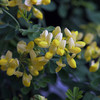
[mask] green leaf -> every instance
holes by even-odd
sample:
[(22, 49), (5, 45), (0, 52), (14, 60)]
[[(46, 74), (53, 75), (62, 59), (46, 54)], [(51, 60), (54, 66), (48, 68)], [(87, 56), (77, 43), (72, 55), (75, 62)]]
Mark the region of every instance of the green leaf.
[(39, 90), (40, 86), (37, 84), (33, 82), (32, 83), (34, 86), (34, 90)]
[(21, 92), (25, 95), (29, 93), (31, 89), (31, 87), (23, 87), (22, 89), (21, 87)]
[(83, 96), (82, 95), (78, 95), (76, 98), (76, 100), (80, 100)]
[(52, 60), (48, 63), (50, 64), (48, 65), (51, 73), (56, 73), (55, 70), (57, 67), (56, 63)]
[(67, 6), (63, 4), (61, 4), (58, 9), (58, 14), (59, 12), (60, 17), (65, 18), (67, 15), (68, 10), (67, 12), (68, 9)]
[(73, 95), (71, 90), (69, 88), (66, 93), (67, 97), (71, 100), (73, 100)]
[(97, 88), (97, 87), (100, 83), (100, 77), (97, 77), (99, 78), (95, 78), (92, 82), (91, 80), (91, 86), (95, 87), (93, 88)]
[(9, 30), (5, 38), (5, 40), (9, 40), (14, 38), (16, 35), (15, 30), (11, 30), (13, 29)]
[(74, 87), (73, 89), (73, 93), (69, 88), (66, 93), (66, 94), (69, 100), (81, 100), (79, 99), (83, 97), (82, 94), (83, 92), (78, 90), (80, 89), (78, 87)]
[(90, 93), (91, 92), (87, 92), (84, 96), (82, 100), (100, 100), (100, 98), (95, 95)]
[(39, 81), (38, 83), (39, 87), (45, 88), (47, 85), (47, 83), (42, 81)]
[(68, 77), (68, 73), (63, 67), (60, 72), (58, 74), (62, 81), (66, 81), (66, 80)]
[(87, 14), (89, 19), (92, 21), (97, 24), (100, 24), (100, 12), (96, 12), (95, 10), (95, 12), (87, 9)]
[(83, 98), (83, 100), (93, 100), (94, 95), (88, 92), (87, 92)]
[(38, 32), (34, 32), (33, 34), (29, 33), (31, 34), (28, 34), (28, 38), (31, 40), (33, 40), (38, 37), (39, 37), (40, 33)]
[(35, 30), (35, 32), (39, 31), (41, 27), (40, 26), (36, 24), (37, 25), (33, 25), (32, 28), (33, 33)]
[(32, 16), (32, 13), (30, 13), (28, 17), (28, 20), (30, 20)]
[(45, 29), (48, 30), (50, 32), (51, 32), (56, 28), (52, 26), (50, 26)]
[(24, 36), (28, 34), (28, 30), (24, 30), (22, 33), (23, 37)]
[(79, 78), (80, 82), (83, 82), (87, 80), (86, 75), (90, 74), (89, 73), (88, 69), (85, 65), (85, 60), (81, 60), (81, 58), (79, 62), (79, 60), (76, 60), (77, 66), (78, 66), (76, 70), (74, 71), (74, 75)]
[(48, 77), (44, 77), (38, 81), (38, 85), (43, 88), (46, 87), (48, 82), (50, 82), (50, 79)]
[(74, 87), (73, 92), (74, 97), (78, 95), (79, 89), (78, 87)]

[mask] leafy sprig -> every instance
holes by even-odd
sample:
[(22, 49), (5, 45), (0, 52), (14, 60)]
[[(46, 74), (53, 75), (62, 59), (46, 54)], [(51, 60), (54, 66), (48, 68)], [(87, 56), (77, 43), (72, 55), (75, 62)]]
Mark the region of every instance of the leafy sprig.
[(74, 87), (72, 92), (69, 88), (66, 93), (67, 96), (66, 100), (80, 100), (83, 96), (82, 95), (83, 91), (79, 91), (79, 88), (78, 87)]

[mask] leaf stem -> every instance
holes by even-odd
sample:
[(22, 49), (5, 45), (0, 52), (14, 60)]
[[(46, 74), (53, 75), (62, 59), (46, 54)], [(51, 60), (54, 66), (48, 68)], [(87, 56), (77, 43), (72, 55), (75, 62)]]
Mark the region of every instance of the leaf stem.
[(2, 9), (5, 13), (9, 15), (17, 24), (18, 25), (18, 29), (20, 29), (20, 25), (18, 21), (13, 17), (15, 16), (12, 16), (9, 12), (4, 9)]

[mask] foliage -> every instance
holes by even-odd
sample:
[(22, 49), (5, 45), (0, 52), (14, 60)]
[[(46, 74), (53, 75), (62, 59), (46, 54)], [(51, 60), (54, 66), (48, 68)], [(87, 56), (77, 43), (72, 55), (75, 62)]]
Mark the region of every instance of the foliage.
[[(49, 100), (66, 100), (81, 100), (99, 100), (100, 98), (100, 64), (99, 66), (100, 60), (100, 5), (99, 7), (100, 1), (98, 0), (41, 0), (37, 0), (38, 4), (35, 0), (30, 0), (29, 4), (28, 4), (27, 0), (15, 0), (17, 2), (12, 2), (13, 0), (0, 0), (0, 59), (0, 100), (46, 100), (46, 98)], [(64, 49), (63, 50), (61, 45), (57, 47), (52, 57), (52, 52), (56, 46), (55, 43), (59, 43), (59, 41), (56, 41), (55, 35), (56, 34), (60, 33), (62, 40), (66, 41)], [(45, 64), (42, 65), (43, 69), (38, 69), (33, 72), (37, 72), (33, 75), (34, 74), (30, 70), (30, 65), (34, 66), (37, 60), (39, 66), (41, 62), (40, 57), (44, 57)], [(45, 45), (49, 39), (46, 38), (46, 31), (49, 34), (53, 34), (50, 44)], [(32, 59), (32, 55), (36, 55), (36, 60)], [(44, 32), (45, 38), (41, 39), (42, 34)], [(13, 56), (9, 61), (8, 59), (12, 54), (13, 52)], [(7, 57), (7, 51), (11, 53)], [(31, 50), (33, 50), (34, 54), (30, 53)], [(52, 49), (49, 48), (53, 45), (54, 45)], [(21, 45), (20, 41), (24, 41)], [(44, 45), (40, 45), (42, 41)], [(42, 46), (50, 46), (47, 48)], [(8, 70), (8, 68), (8, 67), (13, 69)], [(37, 43), (36, 40), (40, 39)], [(14, 72), (19, 71), (17, 74)], [(75, 48), (71, 48), (71, 44), (73, 47)], [(2, 69), (6, 67), (7, 69)], [(31, 63), (34, 61), (34, 64)], [(38, 73), (38, 75), (35, 74)], [(66, 97), (67, 94), (67, 99)]]
[(80, 100), (82, 97), (83, 92), (78, 90), (80, 89), (78, 87), (74, 87), (73, 89), (73, 93), (69, 88), (66, 93), (66, 94), (68, 98), (65, 99), (67, 100)]

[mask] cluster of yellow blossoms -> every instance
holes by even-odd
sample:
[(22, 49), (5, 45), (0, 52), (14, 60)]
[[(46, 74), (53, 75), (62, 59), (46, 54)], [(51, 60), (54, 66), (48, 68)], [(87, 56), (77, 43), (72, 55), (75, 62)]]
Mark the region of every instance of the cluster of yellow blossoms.
[[(41, 71), (45, 68), (44, 67), (53, 56), (57, 55), (61, 56), (60, 57), (59, 61), (56, 61), (56, 64), (59, 66), (54, 70), (57, 72), (58, 72), (62, 69), (61, 68), (66, 66), (67, 65), (62, 62), (62, 56), (66, 55), (67, 61), (70, 67), (75, 68), (76, 68), (76, 63), (74, 59), (75, 56), (80, 52), (81, 52), (81, 48), (85, 46), (85, 42), (81, 41), (78, 41), (78, 31), (74, 31), (70, 32), (66, 27), (64, 30), (65, 34), (61, 33), (61, 29), (58, 25), (53, 31), (54, 32), (50, 33), (46, 30), (45, 30), (39, 35), (41, 36), (37, 38), (33, 41), (31, 41), (27, 44), (23, 41), (18, 42), (17, 46), (17, 50), (21, 57), (18, 59), (16, 59), (12, 58), (12, 52), (10, 51), (7, 52), (5, 56), (1, 56), (0, 65), (1, 65), (1, 69), (2, 71), (6, 71), (8, 76), (16, 75), (18, 77), (23, 77), (22, 80), (24, 86), (29, 87), (31, 83), (32, 78), (32, 74), (33, 76), (37, 76), (39, 75), (39, 71)], [(48, 52), (47, 53), (46, 51), (44, 55), (38, 54), (37, 55), (35, 48), (34, 43), (34, 41), (36, 46), (37, 44), (39, 48), (47, 48)], [(23, 67), (24, 71), (20, 71)], [(64, 37), (62, 36), (65, 35)]]
[[(48, 48), (48, 52), (46, 52), (45, 57), (46, 59), (50, 60), (53, 56), (57, 54), (58, 55), (62, 57), (62, 56), (66, 55), (67, 61), (70, 67), (75, 68), (76, 68), (76, 63), (74, 59), (74, 57), (75, 57), (77, 53), (81, 52), (81, 48), (85, 46), (85, 42), (81, 41), (77, 41), (78, 31), (74, 31), (70, 32), (67, 28), (64, 29), (65, 35), (64, 33), (65, 37), (63, 37), (63, 33), (61, 33), (61, 28), (58, 26), (57, 26), (52, 33), (48, 33), (48, 31), (46, 30), (41, 34), (39, 38), (37, 38), (34, 40), (37, 45), (42, 48)], [(66, 66), (67, 65), (62, 63), (62, 58), (60, 58), (58, 62), (57, 60), (56, 64), (59, 66), (56, 68), (56, 72), (58, 72), (62, 69), (61, 68)]]
[[(10, 0), (9, 2), (8, 0), (8, 5), (9, 7), (13, 7), (18, 6), (20, 12), (23, 13), (25, 13), (22, 11), (30, 11), (32, 8), (33, 13), (36, 18), (43, 19), (43, 15), (41, 11), (34, 7), (32, 6), (35, 5), (43, 5), (41, 4), (46, 5), (50, 4), (51, 0), (25, 0), (24, 4), (23, 1), (24, 0)], [(17, 16), (18, 18), (22, 17), (20, 13), (18, 11)]]
[[(97, 71), (99, 67), (99, 60), (100, 58), (99, 57), (100, 57), (100, 48), (98, 47), (96, 42), (92, 42), (94, 38), (94, 35), (90, 33), (86, 34), (86, 36), (84, 37), (84, 40), (86, 42), (86, 44), (88, 44), (88, 45), (85, 51), (85, 55), (84, 54), (86, 60), (88, 62), (88, 61), (91, 61), (91, 65), (89, 69), (90, 72), (94, 72)], [(96, 62), (93, 60), (92, 59), (98, 59)], [(92, 61), (91, 60), (92, 60)]]

